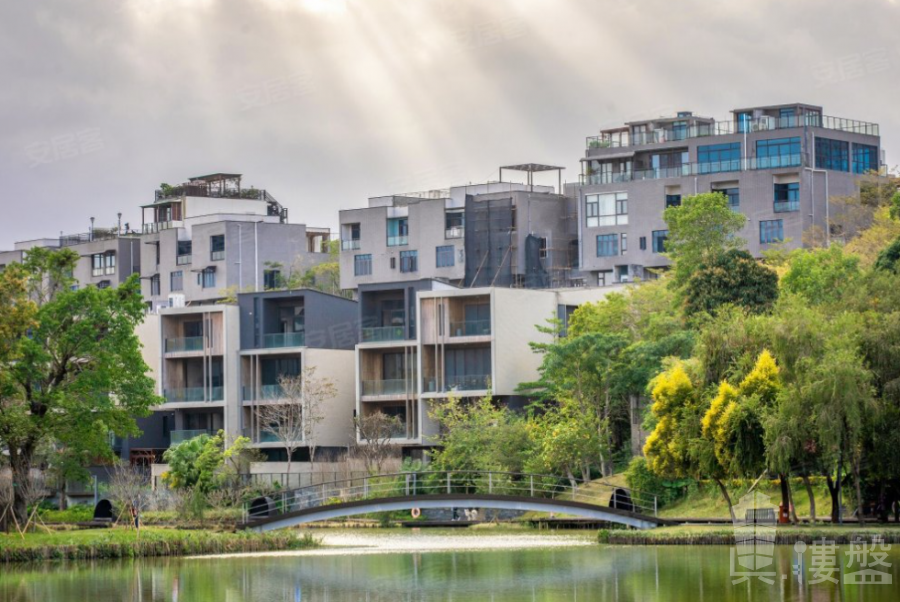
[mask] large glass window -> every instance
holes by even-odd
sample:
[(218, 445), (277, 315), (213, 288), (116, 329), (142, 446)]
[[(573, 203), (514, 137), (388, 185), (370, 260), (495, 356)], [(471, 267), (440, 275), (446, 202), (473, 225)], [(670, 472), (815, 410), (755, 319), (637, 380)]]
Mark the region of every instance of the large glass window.
[(350, 224), (343, 224), (341, 228), (342, 229), (341, 238), (341, 246), (342, 250), (355, 250), (360, 249), (361, 228), (359, 223), (352, 223)]
[(276, 269), (266, 269), (263, 271), (264, 281), (264, 290), (270, 290), (280, 288), (282, 283), (280, 270)]
[(185, 241), (177, 241), (176, 252), (176, 265), (184, 265), (192, 263), (192, 241), (187, 240)]
[(853, 173), (865, 173), (879, 170), (879, 165), (878, 148), (877, 146), (854, 143), (852, 147), (853, 159)]
[(150, 278), (150, 292), (151, 296), (160, 296), (160, 277), (157, 273)]
[(354, 255), (354, 275), (359, 276), (372, 275), (372, 255), (370, 254)]
[(780, 219), (776, 220), (766, 220), (760, 221), (760, 243), (763, 244), (782, 242), (784, 238), (783, 231), (783, 220)]
[(752, 120), (752, 113), (746, 112), (742, 112), (737, 114), (737, 133), (746, 133), (750, 132)]
[(713, 173), (735, 171), (739, 171), (741, 167), (741, 142), (700, 146), (698, 146), (698, 153), (699, 173)]
[(756, 167), (759, 169), (767, 169), (780, 167), (799, 166), (802, 164), (801, 150), (801, 141), (800, 137), (785, 138), (764, 140), (758, 140), (756, 144), (756, 156), (757, 162)]
[(815, 140), (815, 162), (817, 168), (849, 172), (849, 142), (818, 137)]
[(216, 285), (216, 270), (213, 268), (207, 268), (198, 274), (202, 288), (214, 288)]
[(683, 175), (689, 175), (689, 171), (685, 168), (689, 167), (689, 155), (688, 151), (670, 151), (663, 153), (659, 153), (651, 155), (651, 166), (657, 177), (675, 177)]
[(225, 256), (225, 235), (215, 235), (210, 237), (210, 246), (211, 260), (213, 261), (224, 260)]
[(586, 195), (586, 227), (592, 227), (619, 225), (628, 225), (628, 195), (624, 192), (610, 193)]
[(418, 272), (417, 261), (417, 251), (413, 250), (411, 251), (400, 251), (400, 272), (403, 273)]
[(408, 218), (392, 218), (387, 220), (387, 246), (399, 246), (408, 244)]
[(681, 194), (665, 194), (665, 205), (667, 208), (672, 207), (677, 207), (681, 205), (682, 198)]
[(454, 246), (450, 245), (445, 246), (440, 246), (436, 247), (436, 267), (440, 268), (443, 267), (451, 267), (455, 265), (455, 251)]
[(619, 234), (609, 234), (607, 235), (601, 235), (597, 236), (597, 256), (600, 257), (614, 256), (618, 255), (618, 248)]
[(174, 271), (170, 273), (170, 291), (173, 292), (183, 291), (183, 272), (179, 270), (180, 271)]
[(722, 194), (727, 197), (730, 208), (734, 209), (738, 209), (740, 206), (740, 192), (739, 188), (735, 187), (733, 188), (722, 188), (714, 189), (713, 192), (717, 192)]
[(652, 231), (652, 251), (655, 253), (664, 253), (666, 249), (665, 250), (665, 245), (668, 235), (668, 230), (663, 230), (659, 231)]
[(455, 209), (446, 211), (445, 216), (445, 238), (461, 238), (464, 234), (464, 226), (465, 214), (463, 209)]
[(774, 212), (778, 213), (799, 211), (799, 201), (800, 189), (798, 181), (793, 183), (778, 183), (774, 184)]

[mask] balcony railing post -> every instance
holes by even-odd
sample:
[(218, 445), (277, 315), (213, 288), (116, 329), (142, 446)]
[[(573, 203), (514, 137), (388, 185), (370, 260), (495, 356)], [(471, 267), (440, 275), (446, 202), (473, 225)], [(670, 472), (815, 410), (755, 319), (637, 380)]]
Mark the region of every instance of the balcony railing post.
[(408, 472), (405, 476), (405, 494), (408, 498), (410, 494), (410, 476)]

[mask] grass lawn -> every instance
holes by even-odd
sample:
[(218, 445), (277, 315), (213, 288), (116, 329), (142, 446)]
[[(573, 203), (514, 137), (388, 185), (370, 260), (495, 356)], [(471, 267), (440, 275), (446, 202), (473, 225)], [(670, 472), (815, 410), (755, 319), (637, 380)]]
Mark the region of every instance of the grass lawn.
[(74, 530), (69, 529), (30, 533), (23, 538), (17, 534), (0, 533), (0, 562), (64, 559), (124, 558), (150, 556), (173, 556), (301, 549), (318, 546), (318, 541), (309, 533), (302, 535), (290, 530), (261, 534), (243, 531), (238, 533), (173, 529), (154, 527), (143, 527), (138, 535), (133, 529), (121, 528)]
[[(687, 496), (661, 509), (658, 514), (662, 517), (677, 518), (719, 518), (730, 519), (727, 505), (718, 487), (713, 482), (705, 482)], [(831, 500), (824, 479), (814, 479), (812, 485), (816, 508), (816, 514), (819, 519), (830, 516), (831, 508)], [(803, 518), (809, 516), (809, 498), (801, 480), (796, 479), (791, 482), (792, 495), (798, 517)], [(773, 507), (777, 507), (781, 500), (780, 484), (778, 480), (764, 480), (757, 487), (758, 491), (771, 497)], [(752, 483), (748, 482), (741, 486), (728, 488), (734, 504), (738, 504), (740, 496), (746, 493)], [(849, 502), (845, 490), (845, 505)]]

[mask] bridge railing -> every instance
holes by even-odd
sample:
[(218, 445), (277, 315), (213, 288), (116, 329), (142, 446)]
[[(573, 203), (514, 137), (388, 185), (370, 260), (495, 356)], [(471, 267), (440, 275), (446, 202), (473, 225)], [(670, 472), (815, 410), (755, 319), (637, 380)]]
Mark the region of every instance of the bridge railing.
[(586, 482), (579, 479), (540, 474), (481, 471), (420, 471), (356, 477), (302, 487), (270, 496), (275, 508), (268, 505), (254, 506), (247, 504), (244, 510), (244, 523), (264, 518), (312, 508), (351, 502), (398, 497), (424, 497), (438, 495), (471, 495), (482, 494), (563, 500), (619, 509), (647, 515), (657, 515), (657, 500), (655, 496), (640, 495), (628, 489), (600, 480)]

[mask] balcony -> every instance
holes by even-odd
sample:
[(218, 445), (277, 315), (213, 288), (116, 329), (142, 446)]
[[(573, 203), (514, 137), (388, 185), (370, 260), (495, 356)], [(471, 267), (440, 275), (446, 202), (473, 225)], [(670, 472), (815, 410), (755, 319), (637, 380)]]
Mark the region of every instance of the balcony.
[(425, 384), (425, 391), (429, 393), (459, 391), (480, 391), (489, 389), (490, 375), (484, 374), (480, 375), (467, 375), (447, 376), (444, 380), (443, 387), (439, 390), (433, 377), (427, 378)]
[(244, 428), (242, 431), (242, 436), (250, 438), (253, 444), (266, 443), (282, 443), (282, 441), (274, 434), (268, 431), (261, 429), (256, 430), (249, 428)]
[(224, 388), (220, 386), (207, 388), (203, 387), (178, 388), (168, 389), (164, 391), (163, 395), (168, 403), (218, 402), (224, 400)]
[(594, 149), (632, 147), (698, 138), (710, 137), (805, 127), (814, 127), (831, 130), (874, 136), (880, 136), (879, 125), (863, 121), (809, 113), (810, 114), (781, 117), (763, 117), (742, 121), (717, 121), (713, 123), (703, 123), (683, 128), (662, 128), (646, 132), (636, 132), (626, 136), (613, 136), (603, 134), (586, 138), (586, 148), (590, 150)]
[(343, 251), (354, 250), (358, 250), (362, 247), (359, 239), (353, 239), (349, 240), (341, 240), (341, 250)]
[(411, 385), (407, 379), (387, 379), (385, 380), (372, 380), (362, 381), (361, 386), (361, 392), (363, 396), (375, 396), (404, 395), (410, 392)]
[(780, 213), (795, 212), (799, 211), (799, 200), (788, 200), (784, 201), (774, 201), (774, 213)]
[(171, 338), (165, 340), (165, 353), (194, 352), (202, 351), (204, 348), (204, 336), (199, 336), (197, 337)]
[(205, 429), (189, 429), (187, 430), (174, 430), (170, 432), (170, 447), (173, 447), (199, 436), (204, 435), (212, 436), (212, 431)]
[(267, 385), (260, 385), (258, 394), (255, 388), (246, 386), (242, 388), (242, 397), (243, 401), (270, 401), (274, 400), (285, 399), (286, 395), (282, 386), (278, 384), (271, 384)]
[(120, 236), (120, 232), (118, 228), (95, 228), (92, 232), (73, 234), (67, 234), (59, 236), (59, 247), (65, 247), (72, 246), (94, 241), (109, 240), (115, 239)]
[(183, 221), (165, 221), (163, 222), (143, 223), (142, 232), (144, 234), (151, 234), (171, 229), (183, 227)]
[(265, 189), (247, 188), (228, 188), (224, 189), (197, 184), (183, 184), (185, 185), (171, 186), (155, 191), (154, 202), (185, 197), (230, 198), (238, 198), (252, 200), (275, 200)]
[(192, 254), (188, 254), (184, 255), (176, 255), (176, 265), (186, 265), (192, 263)]
[(448, 239), (462, 238), (464, 235), (464, 228), (460, 226), (453, 227), (445, 229), (445, 238)]
[(288, 333), (269, 333), (263, 335), (263, 348), (270, 348), (301, 347), (305, 345), (305, 332), (292, 332)]
[(791, 167), (801, 167), (807, 164), (805, 154), (792, 154), (776, 156), (745, 158), (747, 159), (717, 162), (685, 163), (678, 167), (629, 171), (617, 173), (608, 173), (590, 174), (581, 176), (582, 183), (591, 185), (623, 182), (678, 178), (698, 175)]
[(747, 169), (752, 170), (781, 168), (786, 167), (800, 167), (805, 165), (804, 154), (789, 154), (787, 155), (782, 155), (763, 157), (756, 157), (748, 159)]
[(215, 251), (211, 251), (210, 256), (211, 261), (220, 261), (225, 259), (225, 250), (217, 250)]
[(398, 341), (405, 339), (405, 327), (401, 325), (399, 326), (370, 327), (362, 328), (362, 342), (375, 342)]
[(387, 245), (388, 247), (408, 245), (408, 235), (403, 235), (399, 236), (387, 236)]
[(450, 323), (450, 337), (477, 336), (491, 335), (491, 320), (467, 320), (469, 321), (453, 322)]

